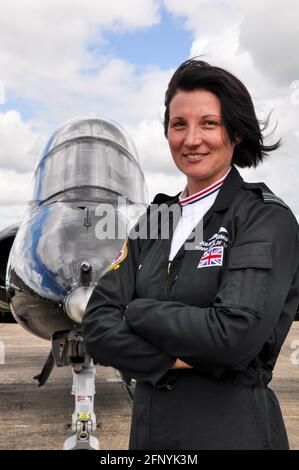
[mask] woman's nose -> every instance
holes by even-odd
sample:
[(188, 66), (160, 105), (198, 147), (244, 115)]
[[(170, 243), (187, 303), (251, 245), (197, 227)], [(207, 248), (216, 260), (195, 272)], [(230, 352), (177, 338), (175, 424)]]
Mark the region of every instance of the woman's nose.
[(191, 127), (189, 128), (188, 128), (186, 133), (185, 136), (184, 143), (186, 146), (193, 147), (199, 145), (202, 141), (202, 136), (201, 131), (199, 128), (195, 127)]

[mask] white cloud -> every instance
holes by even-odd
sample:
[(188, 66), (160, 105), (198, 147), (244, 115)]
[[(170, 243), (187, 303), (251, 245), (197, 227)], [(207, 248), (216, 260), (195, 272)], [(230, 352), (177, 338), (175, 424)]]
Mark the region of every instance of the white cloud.
[(181, 191), (185, 186), (186, 182), (185, 176), (179, 172), (174, 163), (168, 145), (167, 140), (164, 135), (162, 113), (161, 111), (161, 118), (158, 120), (141, 121), (139, 125), (135, 128), (129, 131), (135, 143), (140, 159), (140, 163), (144, 172), (149, 192), (149, 199), (151, 202), (157, 193), (164, 193), (170, 195), (174, 195)]
[(40, 2), (36, 0), (12, 0), (3, 6), (0, 18), (0, 42), (1, 46), (0, 63), (0, 77), (8, 88), (16, 91), (24, 97), (47, 101), (48, 94), (52, 96), (51, 89), (56, 88), (56, 84), (63, 81), (67, 89), (72, 83), (76, 84), (81, 69), (102, 67), (103, 58), (94, 53), (93, 43), (98, 49), (103, 41), (103, 31), (111, 29), (117, 29), (129, 31), (154, 25), (159, 21), (158, 10), (158, 3), (154, 0), (127, 0), (123, 3), (116, 0), (89, 0), (85, 2), (78, 0), (44, 0)]
[(222, 31), (237, 21), (240, 17), (240, 12), (236, 7), (238, 0), (213, 0), (212, 2), (209, 0), (184, 0), (184, 3), (180, 0), (162, 0), (165, 6), (169, 12), (176, 16), (184, 17), (185, 23), (185, 27), (193, 31), (196, 36), (201, 35), (213, 35), (211, 34), (221, 35)]
[[(280, 0), (259, 2), (255, 0), (248, 2), (240, 0), (216, 0), (212, 3), (206, 0), (187, 0), (183, 2), (176, 0), (164, 0), (165, 5), (171, 14), (185, 18), (185, 27), (193, 31), (194, 39), (190, 49), (190, 57), (203, 55), (202, 59), (215, 65), (221, 66), (233, 72), (241, 78), (254, 96), (270, 97), (277, 92), (277, 84), (280, 91), (283, 84), (279, 82), (280, 65), (282, 61), (280, 52), (284, 53), (285, 60), (289, 60), (287, 51), (290, 37), (296, 37), (298, 42), (299, 31), (295, 19), (285, 22), (277, 31), (276, 24), (281, 16), (288, 19), (292, 13), (284, 14), (286, 7)], [(297, 57), (291, 57), (288, 71), (298, 65)], [(272, 67), (270, 80), (265, 71), (268, 65)], [(264, 52), (258, 67), (256, 58), (260, 55), (262, 50)], [(284, 84), (289, 86), (294, 78)], [(272, 57), (279, 50), (279, 56)], [(296, 11), (299, 6), (297, 1)], [(294, 47), (294, 55), (297, 49)]]
[(5, 87), (3, 82), (1, 80), (0, 83), (0, 105), (3, 104), (5, 104)]
[(262, 74), (266, 75), (268, 81), (280, 86), (283, 85), (289, 86), (292, 80), (299, 79), (299, 70), (298, 53), (297, 49), (299, 36), (298, 20), (299, 14), (299, 4), (297, 0), (290, 0), (286, 4), (280, 0), (266, 0), (260, 1), (254, 0), (250, 2), (243, 2), (243, 18), (240, 28), (240, 48), (249, 51), (256, 66)]
[[(13, 169), (19, 172), (25, 172), (32, 171), (37, 161), (45, 141), (39, 134), (33, 131), (31, 125), (22, 121), (20, 113), (14, 110), (12, 110), (5, 113), (0, 113), (0, 139), (1, 143), (0, 150), (0, 167), (6, 169)], [(1, 194), (3, 193), (5, 185), (6, 180), (2, 182), (4, 186), (1, 183)], [(0, 179), (3, 179), (6, 174), (2, 171), (0, 175)], [(9, 191), (9, 187), (5, 189)]]
[(163, 173), (174, 176), (177, 174), (177, 170), (172, 160), (167, 141), (163, 133), (163, 127), (161, 122), (157, 120), (151, 121), (142, 121), (135, 130), (130, 131), (136, 145), (140, 158), (141, 165), (144, 171)]
[[(159, 22), (159, 2), (155, 0), (129, 0), (122, 2), (115, 0), (90, 0), (86, 2), (75, 0), (44, 0), (40, 2), (33, 0), (12, 0), (2, 7), (0, 18), (0, 78), (8, 92), (8, 97), (21, 98), (35, 104), (36, 114), (28, 123), (23, 121), (19, 113), (13, 110), (0, 114), (0, 166), (2, 170), (0, 178), (1, 187), (0, 198), (0, 220), (15, 220), (23, 210), (27, 196), (33, 169), (45, 142), (55, 129), (50, 123), (60, 123), (77, 115), (91, 112), (112, 118), (126, 126), (136, 126), (143, 119), (158, 119), (164, 92), (170, 74), (152, 66), (140, 72), (135, 66), (119, 58), (105, 57), (101, 51), (101, 45), (105, 43), (104, 34), (107, 30), (131, 31), (141, 28), (149, 27)], [(39, 129), (40, 134), (32, 129)]]
[(175, 175), (169, 174), (169, 173), (145, 171), (145, 175), (146, 179), (151, 184), (148, 184), (149, 188), (149, 201), (152, 201), (155, 195), (159, 193), (169, 194), (167, 195), (173, 196), (177, 194), (185, 188), (186, 182), (186, 177), (181, 173), (178, 170)]
[(251, 182), (263, 181), (275, 194), (283, 199), (290, 207), (295, 214), (299, 217), (299, 201), (297, 189), (298, 185), (298, 156), (299, 136), (294, 135), (289, 137), (288, 141), (279, 149), (271, 155), (259, 166), (255, 169), (244, 169), (240, 170), (245, 180)]
[(25, 205), (13, 205), (9, 206), (0, 206), (0, 230), (5, 229), (11, 225), (13, 225), (22, 221), (24, 215), (25, 209)]
[[(119, 59), (113, 59), (105, 62), (95, 75), (87, 76), (74, 76), (72, 80), (64, 82), (58, 82), (53, 86), (46, 84), (47, 93), (45, 109), (38, 113), (39, 120), (48, 120), (50, 115), (63, 121), (79, 114), (92, 112), (119, 121), (124, 125), (138, 124), (142, 119), (155, 119), (159, 117), (161, 103), (163, 103), (163, 96), (170, 76), (170, 72), (151, 67), (145, 69), (142, 73), (138, 73), (135, 66)], [(36, 94), (41, 100), (45, 99), (39, 93), (36, 89)]]
[(14, 206), (19, 205), (24, 207), (30, 195), (33, 172), (19, 173), (14, 170), (1, 170), (0, 175), (0, 206)]
[[(0, 114), (0, 167), (4, 168), (0, 198), (0, 221), (10, 217), (9, 209), (4, 209), (7, 203), (17, 214), (23, 211), (20, 201), (24, 200), (30, 172), (45, 140), (55, 130), (50, 123), (63, 121), (78, 114), (93, 112), (113, 119), (128, 127), (137, 145), (147, 180), (151, 199), (157, 191), (175, 195), (185, 185), (185, 177), (179, 173), (172, 161), (161, 123), (164, 93), (172, 71), (151, 66), (142, 70), (120, 58), (105, 56), (101, 49), (107, 29), (132, 31), (159, 23), (159, 6), (161, 2), (157, 0), (127, 0), (123, 3), (116, 0), (91, 0), (84, 2), (77, 0), (42, 0), (10, 0), (2, 9), (5, 13), (0, 16), (0, 78), (6, 86), (7, 94), (26, 99), (36, 104), (36, 115), (26, 124), (15, 111)], [(204, 59), (228, 69), (238, 76), (250, 90), (259, 116), (263, 116), (274, 107), (273, 122), (277, 119), (279, 123), (275, 136), (283, 136), (285, 146), (256, 171), (246, 173), (252, 180), (263, 179), (299, 213), (295, 190), (298, 171), (297, 154), (298, 143), (297, 128), (299, 106), (291, 102), (291, 82), (296, 79), (296, 44), (288, 52), (288, 42), (297, 38), (296, 17), (297, 6), (287, 7), (280, 2), (267, 0), (259, 7), (256, 1), (246, 2), (239, 0), (163, 0), (165, 7), (175, 16), (184, 18), (186, 27), (193, 32), (194, 40), (190, 47), (190, 55), (205, 54)], [(284, 27), (278, 25), (280, 17), (284, 19)], [(23, 172), (23, 176), (7, 169)], [(32, 129), (39, 128), (40, 134)]]
[(251, 181), (264, 180), (269, 187), (287, 202), (297, 215), (299, 215), (299, 204), (296, 190), (299, 172), (298, 146), (299, 142), (299, 105), (294, 97), (295, 92), (291, 85), (293, 81), (299, 79), (299, 69), (297, 57), (297, 45), (299, 38), (298, 20), (299, 3), (293, 0), (287, 5), (279, 0), (272, 0), (244, 2), (240, 0), (221, 1), (215, 0), (213, 3), (205, 0), (164, 0), (165, 7), (175, 16), (184, 17), (186, 27), (194, 32), (194, 40), (190, 49), (190, 57), (203, 54), (203, 60), (227, 69), (240, 78), (248, 88), (253, 99), (258, 118), (263, 120), (270, 111), (274, 110), (271, 121), (273, 127), (277, 120), (278, 124), (275, 134), (264, 143), (270, 143), (282, 136), (283, 146), (265, 162), (255, 170), (242, 170), (243, 175)]
[(105, 43), (104, 34), (107, 30), (131, 31), (152, 26), (159, 22), (159, 0), (129, 0), (122, 2), (115, 0), (91, 0), (84, 2), (77, 0), (44, 0), (40, 3), (36, 0), (11, 0), (2, 9), (0, 17), (0, 79), (6, 87), (8, 98), (27, 100), (35, 106), (35, 126), (42, 130), (46, 122), (60, 123), (79, 114), (92, 112), (118, 120), (125, 125), (133, 121), (156, 118), (160, 102), (169, 74), (153, 66), (140, 72), (134, 65), (116, 57), (106, 57), (100, 46)]
[(2, 8), (0, 19), (0, 40), (1, 46), (6, 54), (2, 54), (1, 63), (16, 59), (15, 65), (10, 64), (9, 72), (14, 72), (16, 77), (22, 73), (37, 74), (44, 78), (65, 78), (83, 65), (89, 66), (91, 58), (88, 54), (85, 47), (87, 42), (102, 40), (102, 31), (109, 29), (133, 30), (139, 28), (151, 26), (159, 21), (157, 2), (153, 0), (142, 0), (142, 6), (138, 0), (127, 0), (123, 3), (116, 0), (89, 0), (85, 2), (78, 0), (43, 0), (42, 2), (34, 0), (10, 0)]
[(27, 201), (30, 195), (32, 184), (33, 171), (42, 149), (45, 143), (45, 139), (39, 134), (33, 130), (30, 124), (23, 121), (19, 112), (12, 110), (5, 113), (0, 113), (0, 165), (1, 169), (0, 174), (0, 229), (22, 219), (25, 211)]

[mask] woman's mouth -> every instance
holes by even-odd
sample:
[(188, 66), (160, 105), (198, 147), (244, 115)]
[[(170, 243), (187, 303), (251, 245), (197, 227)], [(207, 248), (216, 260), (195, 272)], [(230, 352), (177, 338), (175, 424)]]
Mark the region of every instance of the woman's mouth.
[(183, 155), (188, 161), (192, 161), (192, 162), (201, 160), (209, 156), (210, 153), (209, 152), (207, 153), (193, 153), (183, 154)]

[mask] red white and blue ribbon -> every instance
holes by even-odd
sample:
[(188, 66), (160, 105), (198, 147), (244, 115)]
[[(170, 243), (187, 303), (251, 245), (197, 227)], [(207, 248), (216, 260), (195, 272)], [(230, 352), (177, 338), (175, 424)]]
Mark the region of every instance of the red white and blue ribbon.
[(227, 175), (225, 175), (222, 179), (206, 188), (200, 191), (199, 192), (188, 197), (183, 198), (179, 201), (182, 206), (192, 204), (207, 197), (213, 193), (219, 190), (223, 183)]

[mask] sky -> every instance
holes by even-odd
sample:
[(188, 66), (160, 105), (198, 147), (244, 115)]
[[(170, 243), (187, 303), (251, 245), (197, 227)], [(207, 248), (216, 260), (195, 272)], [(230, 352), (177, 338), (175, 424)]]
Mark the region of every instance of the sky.
[(163, 132), (164, 94), (171, 76), (180, 63), (191, 57), (202, 55), (207, 62), (227, 69), (240, 78), (250, 91), (259, 120), (263, 119), (272, 111), (268, 135), (276, 127), (275, 132), (264, 141), (269, 144), (281, 138), (283, 145), (256, 169), (240, 170), (246, 181), (263, 181), (290, 206), (294, 213), (299, 217), (299, 198), (297, 194), (299, 167), (298, 147), (299, 141), (299, 65), (297, 47), (299, 40), (299, 1), (262, 0), (87, 0), (0, 0), (0, 230), (22, 218), (31, 189), (33, 173), (43, 148), (53, 132), (66, 120), (85, 113), (92, 113), (112, 119), (127, 128), (136, 145), (148, 186), (150, 201), (158, 191), (173, 195), (185, 187), (185, 176), (179, 173), (173, 162)]

